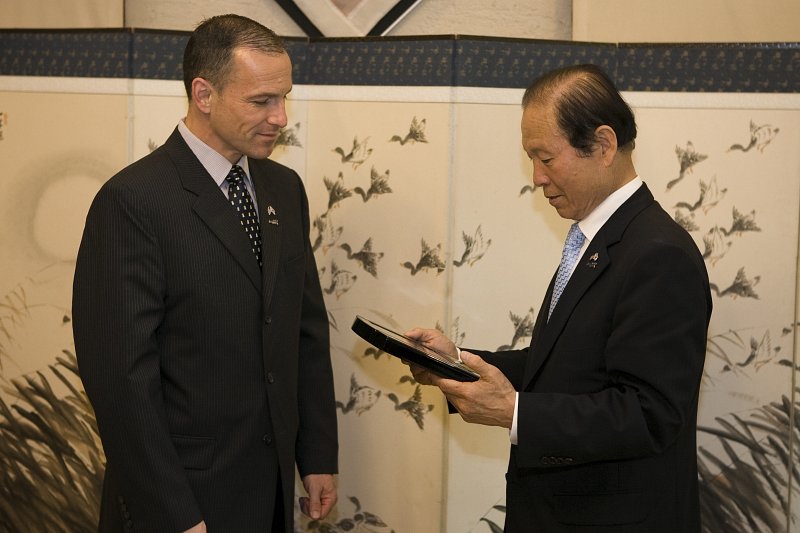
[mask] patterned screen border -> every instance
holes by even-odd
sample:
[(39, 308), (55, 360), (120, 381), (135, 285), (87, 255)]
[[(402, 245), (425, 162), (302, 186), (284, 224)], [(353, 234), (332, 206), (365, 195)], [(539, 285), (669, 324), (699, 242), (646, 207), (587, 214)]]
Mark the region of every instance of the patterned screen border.
[[(294, 83), (312, 85), (407, 86), (445, 86), (523, 88), (540, 73), (562, 65), (590, 62), (601, 66), (611, 73), (622, 90), (633, 91), (784, 93), (800, 93), (800, 43), (620, 44), (489, 38), (469, 36), (432, 36), (424, 37), (288, 38), (287, 45), (294, 59)], [(102, 30), (0, 30), (0, 76), (52, 76), (180, 80), (183, 49), (188, 38), (188, 32), (129, 29)]]

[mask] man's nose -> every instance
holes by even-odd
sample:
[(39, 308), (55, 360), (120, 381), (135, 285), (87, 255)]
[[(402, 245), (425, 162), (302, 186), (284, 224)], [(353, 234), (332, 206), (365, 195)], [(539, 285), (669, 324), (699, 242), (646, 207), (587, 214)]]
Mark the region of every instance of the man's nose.
[(288, 119), (286, 111), (286, 105), (284, 100), (281, 100), (275, 107), (273, 111), (269, 116), (267, 120), (270, 124), (283, 128), (288, 124)]
[(549, 179), (542, 164), (534, 162), (533, 167), (532, 178), (534, 185), (538, 186), (542, 186), (548, 183)]

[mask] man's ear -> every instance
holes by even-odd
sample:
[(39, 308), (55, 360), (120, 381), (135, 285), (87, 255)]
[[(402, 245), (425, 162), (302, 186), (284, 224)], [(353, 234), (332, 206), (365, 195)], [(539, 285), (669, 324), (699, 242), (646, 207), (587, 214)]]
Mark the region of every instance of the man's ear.
[(618, 149), (616, 133), (609, 125), (600, 125), (595, 131), (595, 137), (598, 148), (599, 146), (601, 157), (606, 165), (610, 165), (613, 161)]
[(203, 78), (197, 77), (192, 80), (191, 90), (192, 100), (197, 108), (204, 113), (209, 113), (211, 108), (211, 104), (213, 89), (210, 83)]

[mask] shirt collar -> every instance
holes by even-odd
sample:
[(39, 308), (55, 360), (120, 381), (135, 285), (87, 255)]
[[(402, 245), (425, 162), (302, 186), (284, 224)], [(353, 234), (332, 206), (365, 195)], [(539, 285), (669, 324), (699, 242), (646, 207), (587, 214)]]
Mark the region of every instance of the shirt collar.
[[(218, 186), (222, 186), (231, 169), (232, 165), (227, 159), (197, 137), (185, 124), (185, 119), (181, 119), (178, 124), (178, 130), (190, 149), (213, 179)], [(250, 178), (248, 159), (244, 154), (237, 163), (245, 172), (248, 187), (252, 185)]]
[(626, 201), (642, 186), (643, 180), (638, 176), (615, 191), (602, 202), (588, 215), (583, 219), (579, 221), (579, 227), (586, 238), (584, 246), (588, 245), (603, 226), (622, 204)]

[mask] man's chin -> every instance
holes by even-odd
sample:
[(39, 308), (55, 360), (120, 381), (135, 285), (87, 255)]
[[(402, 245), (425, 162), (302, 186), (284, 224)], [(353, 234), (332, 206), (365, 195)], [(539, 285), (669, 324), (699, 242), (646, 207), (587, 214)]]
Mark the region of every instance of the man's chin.
[(273, 153), (274, 149), (274, 144), (271, 144), (267, 147), (260, 147), (252, 149), (247, 155), (250, 159), (265, 159), (269, 157)]

